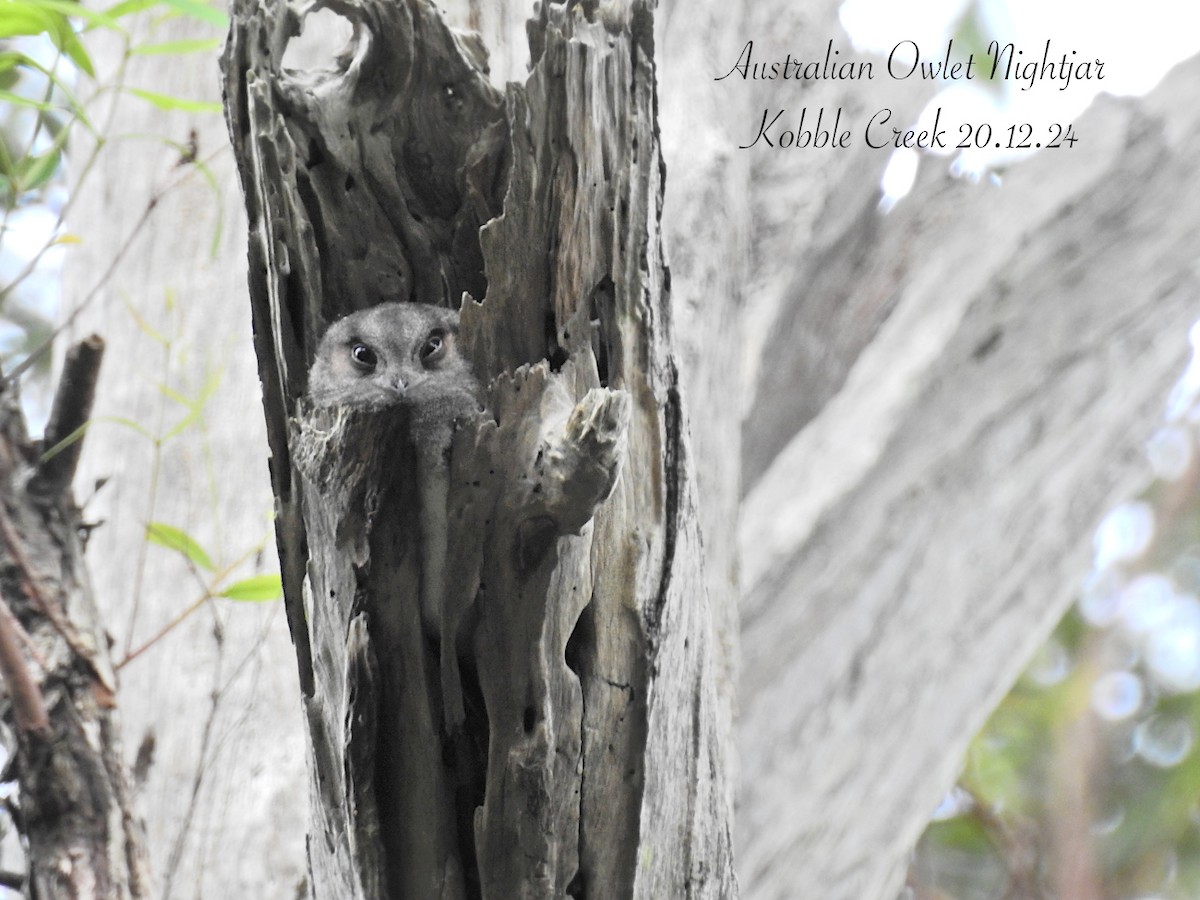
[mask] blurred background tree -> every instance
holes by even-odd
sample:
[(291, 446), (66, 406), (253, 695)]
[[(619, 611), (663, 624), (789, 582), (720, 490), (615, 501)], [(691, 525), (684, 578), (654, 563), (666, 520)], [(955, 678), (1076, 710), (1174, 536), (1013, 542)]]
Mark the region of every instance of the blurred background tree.
[[(941, 803), (919, 845), (908, 880), (913, 898), (1193, 897), (1200, 893), (1200, 756), (1194, 751), (1200, 714), (1200, 469), (1197, 465), (1195, 427), (1200, 389), (1200, 362), (1195, 357), (1168, 397), (1162, 426), (1146, 441), (1146, 470), (1151, 484), (1135, 499), (1117, 506), (1102, 520), (1094, 536), (1094, 559), (1076, 602), (971, 745), (958, 784)], [(1200, 332), (1192, 327), (1193, 349)]]

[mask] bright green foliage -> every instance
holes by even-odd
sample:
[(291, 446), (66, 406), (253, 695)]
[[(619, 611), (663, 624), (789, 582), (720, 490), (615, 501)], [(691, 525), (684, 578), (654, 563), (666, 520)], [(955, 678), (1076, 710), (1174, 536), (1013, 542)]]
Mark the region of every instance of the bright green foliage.
[(200, 545), (197, 541), (181, 529), (159, 522), (151, 522), (146, 527), (146, 537), (150, 542), (178, 552), (195, 565), (203, 569), (211, 571), (215, 568), (210, 556)]
[(218, 38), (204, 39), (172, 41), (154, 44), (145, 44), (132, 48), (131, 53), (135, 55), (179, 55), (196, 52), (214, 52), (219, 49), (221, 43)]
[(238, 581), (221, 591), (219, 596), (239, 601), (250, 602), (258, 602), (274, 600), (280, 598), (283, 592), (281, 577), (277, 574), (254, 576)]
[[(10, 338), (0, 352), (27, 356), (36, 349), (37, 374), (48, 376), (48, 360), (42, 351), (52, 331), (53, 312), (44, 287), (32, 292), (25, 287), (51, 248), (62, 245), (60, 230), (71, 200), (64, 201), (64, 164), (69, 157), (76, 182), (84, 182), (110, 137), (104, 124), (97, 125), (91, 105), (116, 91), (174, 113), (219, 115), (221, 104), (164, 94), (126, 83), (127, 61), (136, 56), (208, 52), (215, 54), (227, 24), (225, 12), (203, 0), (124, 0), (100, 11), (71, 0), (0, 0), (0, 256), (8, 257), (5, 268), (18, 273), (0, 284), (0, 317), (24, 333), (24, 340), (14, 345)], [(18, 214), (48, 204), (58, 223), (35, 253), (24, 247), (14, 266), (12, 232), (27, 227)], [(87, 48), (88, 34), (98, 30), (120, 39), (124, 53), (115, 71), (100, 75)], [(212, 27), (212, 37), (165, 42), (152, 39), (155, 26), (180, 15), (193, 18)], [(204, 162), (179, 146), (180, 155), (211, 184), (216, 183)]]
[(216, 102), (197, 101), (184, 99), (133, 87), (126, 89), (130, 94), (152, 103), (156, 107), (165, 111), (179, 110), (189, 112), (206, 112), (219, 114), (222, 109), (221, 104)]

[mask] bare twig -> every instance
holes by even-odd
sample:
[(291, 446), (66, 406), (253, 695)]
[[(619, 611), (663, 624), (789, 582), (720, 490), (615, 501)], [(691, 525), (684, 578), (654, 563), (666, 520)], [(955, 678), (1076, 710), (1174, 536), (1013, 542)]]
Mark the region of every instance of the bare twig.
[[(18, 378), (34, 364), (52, 345), (54, 340), (75, 322), (78, 317), (92, 302), (115, 273), (161, 200), (190, 176), (195, 169), (189, 167), (180, 177), (173, 179), (151, 195), (140, 215), (123, 242), (113, 255), (107, 267), (92, 287), (79, 303), (50, 334), (47, 338), (7, 374), (6, 379), (12, 381)], [(40, 257), (38, 253), (9, 284), (0, 289), (0, 297), (30, 273)], [(211, 160), (221, 151), (215, 151), (204, 162)]]
[[(3, 626), (9, 629), (22, 644), (30, 657), (44, 671), (49, 671), (50, 667), (49, 663), (37, 648), (28, 632), (14, 614), (5, 602), (0, 602), (0, 617), (7, 620)], [(4, 780), (0, 773), (0, 783)]]
[(132, 650), (113, 666), (119, 672), (123, 667), (143, 654), (171, 632), (214, 596), (210, 593), (206, 592), (190, 604), (186, 608), (151, 637), (138, 647)]
[(49, 734), (49, 719), (40, 687), (33, 680), (20, 649), (16, 634), (12, 626), (14, 619), (4, 600), (0, 597), (0, 603), (6, 614), (0, 614), (0, 673), (8, 689), (12, 702), (17, 727), (23, 734), (38, 734), (44, 736)]
[(73, 624), (66, 618), (56, 601), (48, 597), (41, 587), (32, 565), (4, 505), (0, 502), (0, 539), (7, 549), (18, 570), (22, 592), (46, 618), (71, 649), (80, 662), (87, 666), (94, 676), (96, 687), (102, 690), (106, 696), (102, 701), (107, 706), (115, 701), (115, 689), (96, 664), (94, 651), (85, 646)]
[(222, 581), (254, 554), (258, 552), (258, 547), (247, 552), (214, 574), (210, 584), (202, 586), (201, 595), (151, 637), (135, 649), (130, 650), (113, 668), (118, 671), (148, 650), (165, 637), (207, 602), (218, 596), (215, 592)]

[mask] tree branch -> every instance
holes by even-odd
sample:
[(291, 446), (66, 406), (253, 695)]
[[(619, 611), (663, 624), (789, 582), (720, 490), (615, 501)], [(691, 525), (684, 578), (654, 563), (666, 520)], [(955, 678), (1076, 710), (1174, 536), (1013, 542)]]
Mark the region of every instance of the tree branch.
[(32, 677), (18, 643), (17, 635), (20, 626), (4, 598), (0, 595), (0, 673), (12, 699), (17, 728), (26, 734), (46, 738), (49, 734), (49, 720), (41, 690)]
[(67, 353), (46, 430), (43, 444), (47, 449), (39, 462), (37, 476), (40, 490), (49, 496), (55, 496), (67, 489), (73, 479), (82, 449), (84, 429), (90, 417), (95, 397), (95, 392), (104, 350), (104, 341), (99, 335), (93, 334), (71, 348)]

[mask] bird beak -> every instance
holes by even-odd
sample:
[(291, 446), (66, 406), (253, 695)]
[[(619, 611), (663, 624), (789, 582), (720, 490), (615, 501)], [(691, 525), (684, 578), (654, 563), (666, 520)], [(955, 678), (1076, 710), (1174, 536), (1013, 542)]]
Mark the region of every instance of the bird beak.
[(407, 390), (407, 386), (401, 374), (397, 373), (390, 378), (390, 388), (398, 395), (403, 396)]

